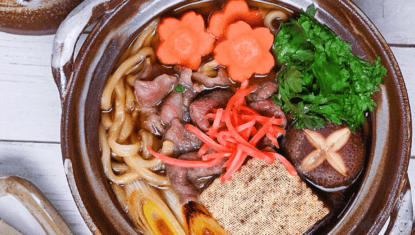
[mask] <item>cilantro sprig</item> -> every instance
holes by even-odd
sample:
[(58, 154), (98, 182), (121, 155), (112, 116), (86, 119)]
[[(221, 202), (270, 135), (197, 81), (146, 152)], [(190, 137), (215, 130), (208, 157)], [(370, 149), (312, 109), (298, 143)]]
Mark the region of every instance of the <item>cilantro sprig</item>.
[(350, 43), (342, 40), (330, 29), (326, 26), (321, 24), (313, 18), (316, 11), (313, 4), (305, 12), (300, 13), (299, 18), (284, 24), (274, 41), (273, 52), (277, 61), (282, 67), (277, 76), (279, 83), (279, 93), (273, 96), (274, 102), (282, 107), (283, 111), (287, 113), (292, 111), (293, 116), (296, 120), (296, 128), (304, 127), (312, 129), (324, 127), (326, 120), (338, 124), (345, 122), (353, 131), (365, 122), (365, 112), (374, 110), (376, 104), (371, 97), (375, 91), (380, 89), (377, 84), (383, 83), (382, 77), (388, 72), (380, 63), (379, 57), (372, 64), (359, 58), (352, 53)]

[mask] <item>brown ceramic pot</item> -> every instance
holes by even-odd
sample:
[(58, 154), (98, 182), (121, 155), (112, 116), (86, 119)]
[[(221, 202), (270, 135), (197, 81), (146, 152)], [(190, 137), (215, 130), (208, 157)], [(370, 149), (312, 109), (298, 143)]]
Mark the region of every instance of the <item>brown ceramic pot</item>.
[(65, 18), (76, 6), (80, 4), (83, 0), (0, 0), (0, 31), (17, 34), (34, 35), (52, 34), (55, 33), (60, 24)]
[[(173, 0), (151, 0), (147, 2), (139, 0), (86, 0), (62, 24), (55, 38), (52, 64), (53, 74), (62, 97), (62, 109), (61, 142), (64, 163), (69, 184), (80, 211), (91, 231), (96, 234), (136, 234), (136, 230), (117, 201), (104, 174), (100, 159), (100, 153), (98, 141), (98, 129), (100, 113), (99, 102), (104, 85), (121, 53), (140, 31), (145, 23), (156, 16), (171, 9), (195, 1)], [(389, 47), (379, 32), (366, 16), (349, 0), (315, 0), (318, 11), (316, 18), (330, 27), (345, 40), (352, 42), (354, 53), (371, 61), (379, 55), (383, 65), (389, 70), (381, 91), (376, 93), (375, 100), (379, 104), (375, 112), (371, 114), (372, 123), (370, 148), (368, 152), (368, 161), (354, 198), (332, 226), (328, 234), (378, 234), (390, 217), (387, 234), (409, 234), (412, 226), (412, 205), (407, 170), (411, 145), (411, 121), (409, 103), (403, 79), (396, 61)], [(73, 59), (73, 51), (78, 37), (84, 27), (102, 15), (84, 43), (76, 59)], [(311, 3), (307, 0), (285, 0), (277, 2), (289, 8), (305, 8)]]

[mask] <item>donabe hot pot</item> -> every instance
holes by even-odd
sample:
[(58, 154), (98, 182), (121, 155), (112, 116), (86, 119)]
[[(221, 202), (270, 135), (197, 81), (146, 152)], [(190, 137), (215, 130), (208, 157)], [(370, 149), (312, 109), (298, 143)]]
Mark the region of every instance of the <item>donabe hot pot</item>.
[[(112, 72), (117, 61), (129, 44), (133, 41), (148, 22), (167, 11), (193, 3), (198, 1), (164, 0), (143, 1), (135, 0), (87, 0), (75, 9), (61, 25), (55, 38), (52, 62), (53, 75), (62, 99), (61, 139), (63, 160), (69, 185), (77, 205), (90, 230), (95, 234), (137, 234), (136, 229), (119, 204), (103, 171), (98, 136), (100, 117), (100, 98), (106, 82)], [(376, 93), (374, 98), (378, 106), (371, 116), (370, 140), (366, 166), (360, 177), (360, 181), (353, 198), (328, 232), (330, 234), (378, 234), (388, 221), (387, 234), (409, 234), (412, 228), (412, 205), (407, 171), (411, 145), (411, 118), (408, 97), (402, 76), (396, 61), (389, 47), (379, 32), (366, 16), (350, 0), (325, 0), (313, 1), (297, 0), (295, 1), (264, 1), (279, 4), (290, 9), (305, 9), (313, 2), (318, 10), (316, 19), (327, 25), (344, 40), (352, 42), (353, 52), (372, 62), (379, 55), (383, 64), (388, 70), (382, 90)], [(96, 23), (74, 59), (75, 45), (84, 29), (95, 21)]]

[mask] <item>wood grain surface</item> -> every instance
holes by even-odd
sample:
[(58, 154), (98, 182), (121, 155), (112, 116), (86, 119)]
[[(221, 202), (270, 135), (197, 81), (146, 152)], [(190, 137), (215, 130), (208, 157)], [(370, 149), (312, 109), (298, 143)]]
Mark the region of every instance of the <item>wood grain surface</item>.
[[(67, 222), (75, 234), (91, 234), (80, 215), (73, 200), (66, 180), (62, 162), (60, 147), (60, 98), (52, 77), (50, 64), (53, 36), (20, 36), (0, 32), (0, 175), (18, 175), (33, 182), (45, 194)], [(354, 0), (357, 4), (369, 17), (379, 29), (391, 47), (403, 73), (411, 104), (415, 104), (415, 32), (414, 28), (415, 14), (415, 1), (409, 0)], [(411, 184), (415, 181), (415, 159), (411, 159), (408, 172), (410, 176)], [(0, 197), (0, 218), (8, 221), (3, 218), (6, 214)], [(415, 156), (415, 147), (411, 154)], [(412, 143), (415, 146), (415, 137)]]

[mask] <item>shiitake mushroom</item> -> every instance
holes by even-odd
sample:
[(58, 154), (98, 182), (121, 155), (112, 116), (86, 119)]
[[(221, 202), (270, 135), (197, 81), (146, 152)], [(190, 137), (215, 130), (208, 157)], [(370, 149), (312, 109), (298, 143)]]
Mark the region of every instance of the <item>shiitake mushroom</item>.
[(293, 125), (288, 127), (286, 136), (283, 141), (283, 147), (286, 156), (293, 164), (299, 174), (306, 179), (315, 185), (328, 189), (348, 187), (353, 183), (363, 168), (365, 156), (365, 145), (360, 130), (353, 132), (344, 124), (340, 125), (327, 122), (325, 128), (314, 130), (304, 129), (298, 129)]

